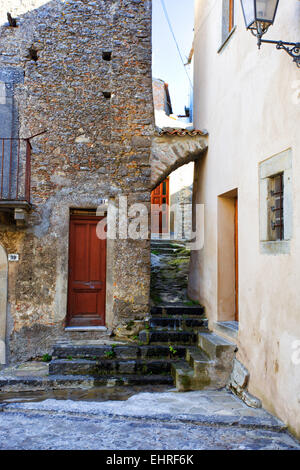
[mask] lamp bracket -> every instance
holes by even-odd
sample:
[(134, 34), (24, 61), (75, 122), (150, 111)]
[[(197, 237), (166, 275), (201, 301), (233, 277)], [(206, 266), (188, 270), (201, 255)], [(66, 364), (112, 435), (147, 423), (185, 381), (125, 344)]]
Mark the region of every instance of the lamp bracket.
[(252, 33), (257, 37), (258, 41), (258, 48), (260, 49), (262, 43), (276, 44), (275, 45), (278, 50), (282, 49), (284, 50), (292, 57), (298, 68), (300, 68), (300, 42), (297, 43), (281, 41), (277, 41), (262, 39), (262, 35), (260, 34), (256, 34)]

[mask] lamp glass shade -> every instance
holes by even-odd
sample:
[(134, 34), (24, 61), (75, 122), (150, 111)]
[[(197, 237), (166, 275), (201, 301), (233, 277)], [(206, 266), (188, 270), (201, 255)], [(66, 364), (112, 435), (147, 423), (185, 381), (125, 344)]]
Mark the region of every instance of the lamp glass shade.
[(279, 0), (241, 0), (241, 3), (245, 21), (246, 28), (251, 28), (254, 23), (258, 22), (265, 23), (270, 25), (274, 22), (278, 6)]
[(255, 1), (253, 0), (241, 0), (241, 4), (244, 16), (246, 27), (247, 28), (249, 28), (255, 21)]
[(280, 0), (257, 0), (254, 2), (256, 5), (256, 21), (273, 24), (275, 17), (279, 1)]

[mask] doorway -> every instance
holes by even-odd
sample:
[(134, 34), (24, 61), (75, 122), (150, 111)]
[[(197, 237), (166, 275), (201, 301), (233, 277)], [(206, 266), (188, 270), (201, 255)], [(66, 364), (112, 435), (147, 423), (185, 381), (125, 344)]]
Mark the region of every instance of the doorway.
[(239, 260), (238, 237), (238, 191), (235, 189), (223, 194), (218, 197), (218, 322), (234, 321), (237, 322), (239, 319)]
[(234, 198), (235, 210), (235, 230), (234, 235), (235, 257), (235, 321), (239, 321), (239, 264), (238, 243), (238, 198), (236, 197)]
[(95, 213), (83, 215), (79, 213), (75, 215), (71, 214), (70, 220), (69, 243), (69, 264), (68, 287), (68, 305), (67, 322), (68, 326), (84, 327), (87, 326), (105, 326), (105, 307), (106, 285), (106, 240), (102, 240), (97, 237), (96, 231), (97, 225), (104, 217), (96, 217)]
[(156, 235), (165, 234), (169, 234), (169, 178), (167, 178), (158, 186), (152, 191), (151, 196), (151, 233)]

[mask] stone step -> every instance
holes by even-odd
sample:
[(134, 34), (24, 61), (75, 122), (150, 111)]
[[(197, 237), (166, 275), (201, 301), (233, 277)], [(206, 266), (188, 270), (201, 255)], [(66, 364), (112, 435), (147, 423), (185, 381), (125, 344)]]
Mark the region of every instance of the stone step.
[(175, 247), (164, 245), (166, 246), (161, 246), (151, 247), (151, 251), (156, 251), (160, 253), (171, 253), (176, 252), (182, 249), (182, 248)]
[(194, 375), (200, 374), (204, 371), (206, 371), (208, 366), (213, 366), (215, 363), (215, 361), (212, 361), (203, 351), (196, 347), (188, 347), (187, 350), (186, 355), (186, 359), (188, 363), (194, 371)]
[(157, 329), (153, 331), (149, 330), (144, 330), (139, 333), (139, 339), (144, 342), (148, 344), (155, 343), (168, 343), (172, 345), (177, 344), (192, 344), (196, 343), (197, 339), (197, 335), (195, 332), (185, 331), (179, 331), (161, 330)]
[(193, 390), (194, 382), (194, 373), (193, 368), (191, 368), (187, 362), (179, 362), (181, 363), (174, 364), (172, 367), (172, 375), (176, 385), (177, 390), (180, 392), (189, 391)]
[(5, 377), (0, 379), (0, 392), (15, 392), (38, 391), (62, 389), (67, 389), (72, 388), (79, 389), (88, 389), (94, 387), (94, 379), (88, 376), (72, 375), (73, 376), (65, 375), (54, 375), (50, 376), (23, 376)]
[(151, 307), (151, 315), (154, 316), (159, 316), (178, 315), (191, 317), (196, 315), (197, 316), (201, 316), (204, 318), (205, 309), (203, 306), (199, 305), (184, 306), (172, 305), (162, 305), (160, 306), (155, 306)]
[[(163, 358), (173, 358), (173, 354), (171, 353), (168, 345), (154, 345), (156, 346), (146, 345), (141, 346), (133, 345), (117, 345), (113, 347), (108, 345), (101, 345), (91, 344), (87, 345), (65, 344), (56, 344), (53, 349), (53, 353), (52, 354), (53, 358), (64, 359), (88, 359), (92, 360), (107, 359), (109, 354), (113, 353), (115, 359), (140, 359)], [(177, 352), (176, 357), (185, 357), (186, 353), (186, 346), (176, 345), (175, 348)]]
[(58, 340), (59, 341), (96, 341), (103, 340), (101, 341), (109, 340), (113, 332), (109, 329), (96, 327), (66, 327), (63, 334)]
[(130, 360), (118, 360), (114, 359), (96, 360), (98, 361), (83, 359), (70, 360), (64, 359), (55, 359), (50, 362), (49, 367), (49, 375), (88, 375), (94, 377), (98, 377), (110, 375), (151, 375), (170, 375), (172, 361), (167, 359), (154, 361)]
[(208, 388), (212, 389), (214, 388), (211, 384), (211, 380), (209, 374), (207, 370), (202, 370), (201, 374), (195, 375), (194, 370), (187, 362), (183, 363), (176, 363), (172, 365), (172, 375), (175, 381), (176, 387), (179, 392), (202, 390)]
[(156, 249), (168, 247), (169, 248), (181, 249), (185, 249), (186, 247), (187, 246), (183, 243), (167, 240), (151, 240), (151, 249)]
[(224, 356), (228, 356), (233, 357), (233, 355), (236, 350), (236, 345), (219, 336), (214, 333), (208, 332), (199, 332), (198, 337), (198, 344), (199, 348), (203, 351), (212, 359), (220, 359)]
[(122, 374), (124, 375), (108, 375), (95, 378), (87, 375), (82, 376), (78, 375), (54, 375), (43, 377), (14, 377), (2, 379), (0, 381), (0, 393), (15, 392), (13, 393), (36, 391), (59, 390), (66, 390), (70, 389), (81, 390), (88, 390), (102, 385), (111, 387), (116, 386), (133, 386), (137, 385), (142, 386), (167, 385), (174, 386), (174, 381), (171, 375), (130, 375)]
[(176, 329), (180, 328), (184, 330), (193, 328), (196, 329), (203, 328), (207, 328), (208, 320), (204, 318), (192, 317), (191, 319), (190, 317), (184, 318), (181, 316), (171, 318), (167, 317), (162, 317), (156, 316), (150, 318), (149, 323), (151, 328), (155, 328), (160, 327), (172, 329), (176, 330)]
[(94, 379), (94, 385), (97, 386), (103, 385), (112, 386), (133, 386), (137, 385), (141, 386), (156, 385), (174, 385), (174, 378), (170, 375), (119, 375), (117, 376), (110, 376), (106, 377), (104, 376), (98, 377)]

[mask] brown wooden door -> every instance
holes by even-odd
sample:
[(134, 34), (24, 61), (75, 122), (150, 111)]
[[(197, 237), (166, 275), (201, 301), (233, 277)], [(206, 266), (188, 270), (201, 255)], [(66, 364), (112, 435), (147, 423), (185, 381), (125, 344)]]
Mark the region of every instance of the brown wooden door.
[(238, 246), (238, 200), (236, 197), (235, 204), (235, 320), (239, 322), (239, 267)]
[(70, 225), (69, 254), (69, 272), (68, 295), (68, 326), (100, 326), (105, 325), (105, 303), (106, 281), (106, 240), (101, 240), (97, 237), (96, 232), (97, 224), (103, 217), (81, 216), (71, 216)]
[(151, 196), (151, 203), (152, 207), (151, 212), (151, 232), (157, 234), (163, 234), (169, 232), (169, 179), (166, 179), (156, 188), (152, 191)]

